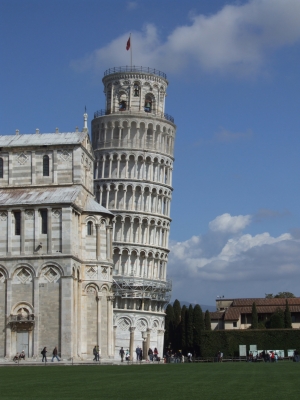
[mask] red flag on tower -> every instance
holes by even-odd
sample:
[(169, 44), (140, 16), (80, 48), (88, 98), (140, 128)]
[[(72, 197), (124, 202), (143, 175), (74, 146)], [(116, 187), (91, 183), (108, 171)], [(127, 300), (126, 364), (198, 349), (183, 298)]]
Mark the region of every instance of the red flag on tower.
[(127, 42), (126, 48), (127, 52), (129, 50), (131, 45), (130, 40), (130, 36)]

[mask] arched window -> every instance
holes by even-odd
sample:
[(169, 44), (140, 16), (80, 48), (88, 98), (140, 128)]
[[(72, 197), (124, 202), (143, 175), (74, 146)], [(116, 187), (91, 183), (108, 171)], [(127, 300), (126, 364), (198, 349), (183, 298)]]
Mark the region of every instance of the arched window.
[(145, 101), (144, 111), (147, 112), (151, 112), (152, 108), (152, 100), (150, 96), (148, 96), (150, 95), (146, 96)]
[(44, 155), (43, 158), (43, 176), (49, 176), (49, 157), (48, 155)]
[(0, 178), (3, 178), (3, 158), (0, 158)]
[(134, 91), (133, 89), (134, 95), (134, 97), (139, 97), (140, 92), (140, 88), (138, 83), (135, 83), (134, 86)]
[(87, 235), (90, 236), (91, 236), (93, 232), (92, 233), (93, 229), (93, 223), (90, 221), (88, 221), (87, 226)]

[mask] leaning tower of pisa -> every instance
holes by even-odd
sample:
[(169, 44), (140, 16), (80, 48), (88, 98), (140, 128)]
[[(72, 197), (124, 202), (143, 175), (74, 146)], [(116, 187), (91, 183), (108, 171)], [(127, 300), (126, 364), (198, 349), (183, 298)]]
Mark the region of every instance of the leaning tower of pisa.
[(128, 349), (135, 360), (135, 350), (137, 346), (143, 349), (144, 357), (149, 347), (158, 349), (159, 355), (163, 355), (164, 319), (164, 308), (170, 299), (171, 283), (167, 278), (168, 243), (170, 227), (170, 210), (172, 191), (172, 179), (174, 143), (176, 128), (173, 117), (165, 113), (165, 100), (168, 83), (166, 75), (162, 72), (154, 69), (141, 67), (118, 67), (105, 71), (103, 80), (105, 97), (105, 109), (95, 112), (92, 122), (92, 141), (96, 159), (95, 170), (95, 192), (98, 202), (115, 214), (115, 222), (113, 236), (113, 260), (114, 266), (113, 275), (114, 305), (114, 337), (115, 357), (118, 357), (120, 348)]

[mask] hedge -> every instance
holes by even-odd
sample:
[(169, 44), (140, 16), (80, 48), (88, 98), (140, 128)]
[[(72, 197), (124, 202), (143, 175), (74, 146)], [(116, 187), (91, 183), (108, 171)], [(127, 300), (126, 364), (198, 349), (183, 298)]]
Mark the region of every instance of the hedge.
[(257, 350), (284, 350), (287, 357), (287, 349), (296, 349), (300, 350), (300, 329), (278, 329), (256, 330), (249, 329), (247, 330), (230, 330), (206, 331), (201, 334), (201, 357), (213, 357), (220, 351), (224, 353), (224, 358), (229, 357), (239, 357), (239, 345), (246, 345), (248, 351), (250, 345), (257, 345)]

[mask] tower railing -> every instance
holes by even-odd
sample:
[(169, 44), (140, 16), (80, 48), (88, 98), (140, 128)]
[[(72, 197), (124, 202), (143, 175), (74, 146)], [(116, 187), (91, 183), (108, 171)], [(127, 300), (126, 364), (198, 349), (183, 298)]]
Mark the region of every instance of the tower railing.
[(172, 281), (168, 279), (164, 281), (160, 280), (146, 279), (139, 277), (132, 277), (121, 275), (115, 275), (113, 279), (113, 291), (115, 296), (119, 296), (123, 298), (146, 298), (159, 301), (169, 302), (171, 296), (172, 286)]
[(161, 77), (165, 79), (167, 79), (167, 75), (163, 72), (153, 68), (138, 66), (122, 66), (120, 67), (115, 67), (107, 69), (104, 73), (104, 77), (105, 76), (116, 73), (125, 72), (137, 72), (153, 74)]
[(129, 148), (132, 150), (139, 150), (143, 149), (148, 150), (159, 151), (160, 153), (164, 153), (168, 155), (173, 156), (173, 147), (169, 145), (164, 146), (157, 142), (150, 141), (139, 139), (114, 139), (106, 141), (97, 141), (97, 147), (102, 149), (117, 148)]
[(173, 123), (174, 123), (174, 118), (170, 115), (166, 113), (159, 112), (151, 113), (153, 112), (138, 111), (134, 111), (125, 109), (123, 110), (113, 111), (102, 109), (95, 112), (94, 113), (94, 118), (98, 118), (98, 117), (110, 115), (115, 114), (119, 115), (126, 114), (126, 115), (131, 114), (141, 114), (146, 115), (152, 117), (156, 117), (165, 119)]

